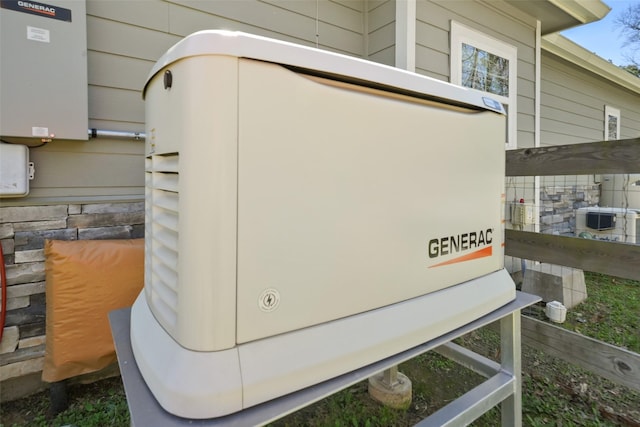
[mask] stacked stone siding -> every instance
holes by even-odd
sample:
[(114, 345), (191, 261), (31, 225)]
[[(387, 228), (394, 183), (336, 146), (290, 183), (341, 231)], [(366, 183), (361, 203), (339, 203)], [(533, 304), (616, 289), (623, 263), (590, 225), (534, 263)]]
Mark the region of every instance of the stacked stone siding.
[(541, 206), (540, 213), (540, 232), (551, 234), (570, 234), (575, 232), (576, 224), (576, 210), (580, 208), (598, 205), (599, 201), (600, 189), (598, 184), (590, 185), (575, 185), (561, 186), (555, 185), (542, 187), (540, 193)]
[[(43, 366), (45, 347), (45, 260), (43, 247), (45, 239), (72, 240), (141, 238), (144, 234), (144, 202), (98, 204), (73, 204), (0, 208), (0, 239), (5, 259), (7, 286), (7, 307), (5, 327), (0, 345), (0, 400), (10, 400), (37, 390), (41, 385), (38, 378)], [(32, 379), (26, 383), (16, 387), (16, 382), (28, 376)]]

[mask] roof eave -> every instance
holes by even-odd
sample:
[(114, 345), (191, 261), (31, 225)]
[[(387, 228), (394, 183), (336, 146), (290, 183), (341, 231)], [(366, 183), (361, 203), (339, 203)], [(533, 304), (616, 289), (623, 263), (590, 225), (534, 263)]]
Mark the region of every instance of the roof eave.
[(547, 0), (552, 4), (577, 20), (582, 24), (598, 21), (605, 17), (610, 12), (611, 8), (600, 0)]
[(541, 44), (542, 49), (612, 82), (622, 87), (635, 93), (640, 94), (640, 78), (635, 76), (573, 42), (560, 34), (551, 34), (543, 37)]
[(600, 20), (606, 16), (612, 9), (600, 0), (552, 0), (534, 1), (506, 0), (512, 5), (528, 14), (541, 22), (541, 30), (543, 35), (565, 30), (577, 26)]

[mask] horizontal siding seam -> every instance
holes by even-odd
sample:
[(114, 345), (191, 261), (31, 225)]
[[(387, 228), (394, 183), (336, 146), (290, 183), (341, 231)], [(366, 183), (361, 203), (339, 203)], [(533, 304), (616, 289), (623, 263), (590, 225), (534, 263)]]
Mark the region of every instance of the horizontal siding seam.
[(150, 31), (165, 34), (169, 34), (168, 32), (145, 26), (133, 24), (134, 23), (126, 22), (99, 15), (87, 14), (87, 18), (91, 17), (99, 20), (111, 22), (136, 28), (147, 31)]
[[(316, 18), (320, 22), (327, 25), (344, 30), (357, 35), (362, 35), (362, 32), (357, 31), (337, 24), (323, 19), (320, 17), (306, 15), (279, 5), (272, 3), (263, 3), (275, 8), (291, 13), (303, 18), (315, 20)], [(200, 12), (205, 13), (214, 16), (218, 16), (222, 18), (225, 18), (221, 16), (200, 11)], [(272, 31), (274, 31), (266, 28), (261, 28), (263, 29)]]

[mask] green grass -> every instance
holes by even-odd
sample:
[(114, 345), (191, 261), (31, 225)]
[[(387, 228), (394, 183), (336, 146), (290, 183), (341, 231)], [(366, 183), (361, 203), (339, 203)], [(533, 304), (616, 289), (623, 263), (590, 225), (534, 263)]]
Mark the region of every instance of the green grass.
[[(53, 421), (54, 425), (96, 426), (128, 426), (130, 419), (126, 400), (122, 393), (109, 393), (105, 396), (99, 397), (95, 399), (86, 400), (82, 400), (72, 403), (69, 409), (58, 415)], [(33, 424), (36, 425), (50, 425), (46, 419), (41, 419), (42, 424)]]
[(560, 325), (565, 328), (640, 354), (640, 282), (627, 279), (622, 279), (595, 273), (584, 272), (588, 296), (586, 300), (574, 308), (568, 311), (566, 322)]
[(69, 387), (69, 408), (53, 417), (50, 413), (49, 393), (45, 392), (19, 400), (2, 404), (0, 415), (0, 427), (55, 427), (64, 426), (87, 427), (126, 427), (130, 426), (130, 420), (127, 403), (120, 377), (116, 377), (89, 384), (77, 384)]
[(312, 426), (327, 427), (381, 427), (399, 425), (406, 425), (407, 411), (395, 410), (379, 405), (368, 397), (366, 382), (362, 382), (335, 394), (313, 405), (281, 419), (271, 424), (271, 426), (286, 427)]

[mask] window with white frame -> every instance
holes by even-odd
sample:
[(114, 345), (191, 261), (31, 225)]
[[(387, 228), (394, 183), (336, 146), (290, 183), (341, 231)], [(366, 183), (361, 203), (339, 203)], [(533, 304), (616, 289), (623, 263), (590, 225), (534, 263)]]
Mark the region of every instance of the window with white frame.
[(604, 111), (605, 115), (604, 128), (604, 140), (607, 141), (612, 140), (616, 140), (620, 138), (620, 110), (607, 105), (605, 105), (605, 109)]
[(507, 113), (507, 126), (505, 138), (506, 149), (517, 148), (516, 134), (517, 136), (517, 48), (509, 44), (486, 35), (456, 22), (451, 20), (451, 82), (472, 89), (491, 94), (491, 97), (502, 103)]

